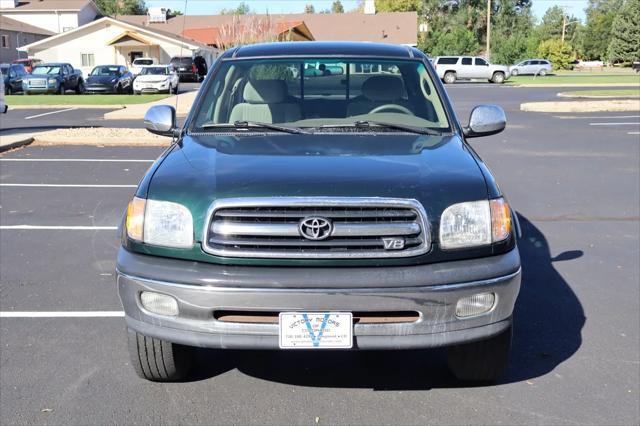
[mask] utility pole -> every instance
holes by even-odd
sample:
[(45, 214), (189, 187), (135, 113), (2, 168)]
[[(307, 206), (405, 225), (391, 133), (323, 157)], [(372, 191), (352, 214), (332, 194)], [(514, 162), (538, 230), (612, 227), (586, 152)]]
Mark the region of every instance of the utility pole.
[(563, 11), (563, 19), (562, 30), (561, 43), (564, 44), (565, 35), (566, 23), (566, 15)]
[(491, 0), (487, 0), (487, 25), (486, 46), (486, 58), (489, 63), (490, 61), (490, 47), (491, 25)]

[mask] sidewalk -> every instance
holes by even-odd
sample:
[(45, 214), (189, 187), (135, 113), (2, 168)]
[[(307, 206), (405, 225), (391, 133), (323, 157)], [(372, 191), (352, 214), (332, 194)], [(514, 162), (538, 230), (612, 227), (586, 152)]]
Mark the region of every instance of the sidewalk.
[(34, 141), (33, 134), (26, 132), (28, 133), (22, 133), (12, 134), (6, 135), (0, 134), (0, 152), (8, 151), (8, 150), (27, 145)]
[(177, 115), (183, 117), (187, 115), (194, 101), (198, 91), (191, 91), (150, 103), (128, 105), (121, 109), (104, 114), (104, 120), (125, 120), (144, 119), (145, 112), (151, 107), (157, 105), (169, 105), (177, 108), (176, 109)]

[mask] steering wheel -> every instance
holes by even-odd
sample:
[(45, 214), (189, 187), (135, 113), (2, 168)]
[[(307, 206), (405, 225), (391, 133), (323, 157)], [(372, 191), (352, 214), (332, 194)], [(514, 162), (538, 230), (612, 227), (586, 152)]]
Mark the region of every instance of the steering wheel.
[(413, 115), (413, 114), (410, 110), (403, 106), (395, 104), (386, 104), (377, 107), (371, 110), (368, 114), (372, 114), (381, 112), (386, 110), (390, 110), (400, 112), (409, 115)]

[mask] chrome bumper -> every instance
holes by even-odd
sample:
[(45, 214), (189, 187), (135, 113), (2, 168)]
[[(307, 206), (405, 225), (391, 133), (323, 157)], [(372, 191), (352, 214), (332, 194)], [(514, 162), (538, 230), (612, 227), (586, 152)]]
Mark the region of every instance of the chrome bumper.
[[(205, 265), (212, 270), (209, 281), (217, 284), (197, 285), (131, 275), (126, 270), (136, 270), (136, 261), (143, 268), (149, 267), (149, 261), (162, 263), (170, 260), (130, 253), (121, 249), (118, 259), (118, 290), (125, 310), (127, 326), (143, 334), (182, 344), (203, 347), (243, 349), (278, 349), (278, 324), (265, 324), (224, 322), (214, 319), (214, 310), (241, 311), (415, 311), (420, 315), (416, 322), (388, 324), (354, 324), (354, 349), (401, 349), (435, 347), (482, 339), (499, 333), (510, 325), (513, 308), (520, 288), (520, 267), (517, 249), (507, 254), (488, 258), (438, 264), (388, 268), (341, 268), (348, 277), (350, 269), (354, 285), (350, 287), (330, 288), (311, 287), (306, 284), (323, 280), (322, 275), (334, 282), (339, 281), (332, 269), (315, 268), (312, 274), (300, 274), (297, 288), (281, 288), (274, 280), (274, 270), (282, 271), (282, 282), (289, 282), (291, 273), (299, 273), (306, 268), (231, 267), (216, 265)], [(455, 314), (456, 303), (462, 297), (485, 292), (494, 292), (497, 300), (491, 312), (461, 320)], [(178, 300), (180, 315), (173, 317), (155, 315), (145, 310), (140, 303), (141, 291), (152, 291), (171, 295)], [(371, 287), (360, 286), (365, 273), (379, 275), (383, 271), (394, 271), (395, 278), (386, 288), (373, 281)], [(480, 261), (485, 261), (486, 278), (466, 281), (470, 270), (479, 266)], [(194, 269), (195, 262), (171, 260), (172, 266), (183, 264), (184, 277), (189, 278)], [(215, 272), (227, 275), (232, 286), (219, 285), (219, 278)], [(423, 277), (424, 285), (412, 285), (416, 274)], [(265, 286), (254, 286), (261, 276)], [(446, 277), (447, 283), (432, 283)], [(242, 285), (238, 280), (250, 283), (250, 287)], [(444, 269), (438, 269), (438, 265), (449, 265)]]

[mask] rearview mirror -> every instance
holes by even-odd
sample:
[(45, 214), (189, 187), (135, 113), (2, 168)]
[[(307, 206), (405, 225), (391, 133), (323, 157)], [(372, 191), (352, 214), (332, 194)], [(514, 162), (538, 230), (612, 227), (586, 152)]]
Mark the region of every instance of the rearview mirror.
[(146, 113), (144, 119), (144, 123), (147, 130), (152, 133), (163, 136), (173, 136), (176, 129), (176, 113), (174, 107), (167, 105), (158, 105), (150, 108)]
[(506, 125), (506, 117), (502, 108), (496, 105), (487, 104), (476, 106), (471, 113), (468, 126), (463, 129), (465, 137), (469, 138), (487, 136), (499, 133), (505, 129)]

